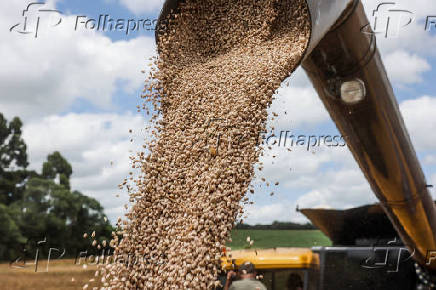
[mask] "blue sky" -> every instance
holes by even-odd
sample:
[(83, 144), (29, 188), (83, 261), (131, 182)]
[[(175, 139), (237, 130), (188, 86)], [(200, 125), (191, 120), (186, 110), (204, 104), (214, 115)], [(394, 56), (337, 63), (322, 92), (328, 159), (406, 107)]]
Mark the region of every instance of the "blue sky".
[[(158, 18), (159, 10), (145, 11), (138, 14), (134, 14), (125, 6), (118, 1), (112, 0), (98, 0), (94, 1), (72, 0), (68, 1), (64, 0), (57, 3), (56, 8), (68, 15), (81, 16), (86, 16), (86, 19), (97, 19), (102, 15), (109, 15), (107, 19), (111, 18), (115, 20), (120, 19), (132, 20), (147, 19), (154, 20)], [(114, 107), (107, 111), (114, 111), (118, 112), (131, 111), (133, 112), (135, 107), (140, 103), (138, 96), (140, 91), (128, 94), (120, 90), (115, 93), (112, 100)], [(141, 36), (154, 37), (154, 31), (142, 29), (128, 34), (123, 31), (114, 30), (101, 32), (106, 36), (115, 42), (116, 41), (132, 39)], [(89, 102), (84, 99), (77, 99), (70, 108), (66, 109), (65, 113), (72, 112), (100, 112), (105, 111)], [(85, 29), (83, 24), (79, 24), (77, 29)]]
[[(3, 61), (0, 71), (0, 109), (7, 117), (20, 116), (25, 123), (24, 137), (28, 145), (31, 167), (39, 170), (46, 156), (54, 150), (60, 150), (73, 165), (72, 186), (100, 200), (112, 221), (123, 214), (123, 205), (128, 199), (125, 192), (119, 192), (117, 186), (129, 172), (129, 155), (138, 150), (148, 136), (144, 128), (146, 119), (143, 113), (136, 112), (136, 106), (142, 103), (140, 97), (145, 77), (141, 70), (148, 72), (148, 59), (155, 54), (154, 32), (140, 31), (126, 35), (122, 32), (99, 32), (83, 29), (73, 30), (78, 14), (96, 19), (101, 14), (108, 14), (114, 19), (157, 19), (162, 0), (49, 0), (45, 6), (63, 11), (63, 22), (55, 27), (43, 26), (37, 38), (8, 31), (11, 26), (22, 22), (21, 13), (30, 1), (0, 2), (0, 35), (4, 40), (0, 45), (0, 51)], [(304, 218), (294, 210), (296, 206), (313, 207), (346, 208), (376, 201), (366, 181), (346, 148), (329, 148), (322, 146), (313, 151), (295, 147), (291, 152), (276, 147), (262, 159), (265, 169), (257, 175), (253, 183), (258, 184), (261, 177), (281, 184), (276, 187), (274, 197), (269, 195), (271, 190), (257, 187), (254, 206), (247, 208), (248, 222), (257, 223), (276, 220), (304, 222)], [(410, 10), (416, 18), (414, 22), (401, 30), (398, 36), (386, 39), (378, 37), (378, 45), (411, 136), (429, 183), (436, 183), (436, 92), (436, 80), (433, 69), (436, 64), (436, 28), (432, 31), (424, 31), (424, 22), (427, 15), (436, 15), (436, 2), (432, 0), (419, 0), (412, 3), (402, 0), (396, 1), (396, 8)], [(280, 118), (268, 124), (276, 127), (276, 131), (286, 130), (307, 135), (337, 135), (337, 131), (303, 71), (299, 68), (291, 78), (291, 87), (282, 86), (270, 111), (280, 113)], [(364, 0), (365, 8), (368, 14), (382, 1)]]

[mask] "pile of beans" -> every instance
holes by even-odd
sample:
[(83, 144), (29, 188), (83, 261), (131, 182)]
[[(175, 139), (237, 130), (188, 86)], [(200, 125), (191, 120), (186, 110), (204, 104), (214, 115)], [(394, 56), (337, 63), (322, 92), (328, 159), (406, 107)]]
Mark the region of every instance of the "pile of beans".
[(231, 229), (242, 212), (243, 203), (248, 201), (247, 196), (254, 173), (254, 167), (262, 151), (259, 141), (260, 132), (265, 130), (268, 110), (276, 90), (299, 64), (307, 46), (310, 33), (310, 21), (306, 2), (302, 0), (187, 0), (170, 19), (165, 31), (158, 40), (159, 56), (155, 61), (143, 95), (146, 104), (153, 103), (152, 129), (154, 138), (146, 144), (147, 153), (138, 153), (134, 160), (134, 167), (140, 169), (141, 175), (135, 179), (136, 186), (129, 196), (133, 204), (125, 220), (120, 222), (122, 239), (115, 238), (112, 243), (115, 248), (115, 261), (103, 269), (102, 281), (105, 289), (212, 289), (218, 285), (216, 281), (223, 249), (230, 238)]

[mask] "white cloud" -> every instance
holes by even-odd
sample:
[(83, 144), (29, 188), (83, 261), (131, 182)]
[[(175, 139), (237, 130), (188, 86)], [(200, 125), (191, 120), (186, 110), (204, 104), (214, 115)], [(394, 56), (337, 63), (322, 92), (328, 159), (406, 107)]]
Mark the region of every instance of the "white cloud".
[[(62, 16), (62, 23), (55, 27), (41, 24), (37, 38), (6, 29), (0, 30), (0, 36), (3, 40), (0, 46), (0, 53), (3, 57), (0, 69), (0, 106), (9, 118), (16, 114), (26, 120), (38, 118), (50, 114), (55, 114), (67, 110), (75, 100), (80, 98), (85, 99), (100, 108), (108, 109), (112, 108), (112, 97), (120, 88), (123, 93), (131, 94), (139, 91), (145, 77), (140, 71), (146, 67), (147, 58), (154, 54), (154, 39), (150, 37), (139, 37), (126, 41), (114, 41), (100, 33), (80, 28), (75, 32), (75, 16)], [(13, 1), (14, 5), (8, 2), (0, 2), (0, 26), (5, 28), (23, 22), (20, 14), (27, 4), (25, 1)]]
[[(70, 114), (64, 116), (48, 116), (38, 121), (26, 123), (23, 129), (23, 137), (27, 143), (30, 154), (31, 168), (40, 172), (42, 163), (50, 153), (57, 150), (63, 154), (72, 165), (73, 171), (71, 182), (72, 188), (79, 190), (88, 195), (97, 198), (107, 210), (112, 221), (121, 214), (120, 205), (127, 201), (127, 194), (117, 189), (117, 185), (131, 172), (129, 156), (139, 150), (146, 136), (143, 129), (145, 120), (140, 116), (127, 113), (123, 115), (115, 114)], [(114, 194), (120, 194), (122, 198), (116, 198)], [(129, 129), (133, 129), (133, 134), (129, 134)], [(129, 141), (133, 135), (134, 143)]]
[(436, 142), (436, 135), (434, 131), (436, 127), (436, 97), (424, 96), (419, 98), (405, 101), (400, 104), (400, 109), (405, 120), (406, 127), (407, 127), (413, 143), (417, 149), (428, 150), (434, 150)]
[(429, 71), (431, 67), (427, 61), (416, 54), (412, 54), (407, 52), (403, 50), (397, 50), (392, 53), (388, 54), (384, 59), (384, 63), (391, 81), (395, 84), (401, 85), (405, 84), (409, 84), (418, 83), (422, 82), (422, 73)]
[(302, 126), (312, 126), (329, 120), (328, 114), (322, 103), (317, 95), (316, 91), (311, 87), (300, 87), (292, 86), (292, 81), (290, 86), (283, 86), (279, 89), (275, 99), (272, 105), (269, 109), (270, 114), (269, 115), (271, 119), (272, 112), (278, 113), (279, 117), (276, 117), (274, 121), (268, 123), (276, 128), (274, 129), (289, 130)]
[[(255, 205), (246, 206), (247, 223), (254, 224), (267, 224), (276, 220), (281, 221), (290, 221), (302, 223), (308, 221), (303, 215), (295, 210), (297, 206), (300, 208), (323, 208), (346, 209), (368, 204), (376, 203), (377, 199), (371, 190), (366, 180), (358, 169), (346, 169), (334, 170), (314, 171), (313, 174), (302, 175), (299, 179), (305, 179), (305, 182), (296, 182), (292, 184), (285, 184), (279, 190), (279, 197), (271, 197), (269, 202), (260, 202), (256, 201)], [(295, 198), (290, 194), (294, 191), (301, 191), (301, 188), (310, 188), (309, 190)]]
[[(302, 208), (314, 207), (341, 208), (356, 207), (376, 200), (375, 199), (367, 181), (358, 167), (357, 164), (346, 147), (342, 148), (332, 148), (320, 151), (315, 154), (309, 153), (296, 155), (289, 161), (293, 166), (294, 169), (291, 175), (281, 182), (284, 191), (289, 192), (296, 191), (304, 193), (296, 199), (296, 203)], [(306, 163), (313, 164), (310, 166), (304, 165)]]
[[(412, 15), (417, 21), (429, 15), (434, 15), (434, 12), (436, 12), (436, 5), (435, 1), (431, 0), (421, 0), (412, 2), (407, 0), (397, 0), (388, 2), (395, 2), (395, 5), (385, 5), (386, 8), (381, 8), (379, 11), (381, 16), (385, 15), (389, 15), (387, 11), (389, 9), (399, 9), (411, 11), (414, 14)], [(373, 12), (379, 4), (386, 3), (383, 1), (363, 0), (364, 7), (366, 12), (368, 16), (371, 16)], [(406, 22), (409, 18), (405, 15), (403, 20)]]
[(253, 205), (245, 207), (245, 213), (249, 216), (245, 222), (248, 224), (270, 224), (274, 221), (290, 221), (303, 223), (308, 221), (302, 214), (296, 212), (296, 206), (294, 202), (288, 201), (280, 201), (282, 202), (273, 203), (265, 205)]
[[(435, 15), (436, 11), (436, 2), (431, 0), (410, 1), (406, 0), (393, 1), (396, 5), (386, 5), (381, 8), (377, 15), (379, 23), (377, 27), (385, 27), (387, 18), (391, 16), (391, 23), (390, 28), (392, 32), (395, 28), (394, 25), (397, 26), (398, 13), (387, 11), (391, 9), (409, 10), (413, 14), (403, 13), (399, 22), (400, 26), (405, 25), (411, 16), (414, 20), (412, 23), (399, 29), (399, 34), (395, 37), (391, 37), (385, 38), (382, 33), (377, 36), (377, 42), (378, 46), (381, 50), (383, 55), (400, 49), (406, 50), (410, 52), (417, 52), (423, 55), (430, 55), (434, 56), (435, 52), (432, 48), (436, 43), (436, 37), (430, 32), (425, 30), (425, 26), (426, 16)], [(375, 18), (372, 14), (379, 4), (384, 3), (383, 1), (365, 0), (363, 1), (368, 19), (372, 26), (374, 26)]]
[(354, 169), (345, 169), (341, 170), (334, 170), (317, 173), (314, 178), (313, 189), (297, 199), (297, 204), (302, 208), (329, 208), (344, 209), (377, 202), (377, 200), (360, 170)]
[(155, 12), (160, 9), (165, 1), (163, 0), (120, 0), (120, 3), (123, 5), (132, 12), (137, 15), (145, 13), (154, 12)]
[[(325, 149), (316, 150), (315, 153), (306, 150), (306, 148), (298, 147), (291, 147), (292, 153), (283, 148), (271, 147), (274, 149), (270, 150), (266, 149), (264, 156), (259, 159), (264, 165), (264, 169), (256, 175), (272, 181), (278, 181), (282, 184), (285, 184), (289, 186), (299, 183), (299, 187), (303, 186), (302, 181), (304, 180), (304, 176), (309, 176), (318, 171), (321, 166), (334, 160), (335, 153), (332, 150), (342, 150), (338, 148), (329, 150)], [(273, 156), (277, 156), (274, 159)]]
[(428, 155), (424, 157), (423, 163), (427, 165), (436, 165), (436, 155)]
[[(308, 151), (304, 148), (293, 148), (292, 152), (279, 148), (275, 148), (260, 159), (264, 164), (264, 168), (261, 172), (257, 171), (255, 183), (256, 191), (253, 199), (255, 205), (246, 207), (248, 216), (247, 223), (269, 223), (275, 220), (301, 222), (307, 221), (302, 214), (294, 211), (297, 205), (301, 208), (330, 208), (343, 209), (378, 202), (371, 190), (367, 181), (363, 175), (349, 151), (346, 147), (333, 147), (329, 148), (321, 147)], [(279, 186), (271, 186), (267, 189), (264, 185), (260, 186), (262, 176), (272, 185), (278, 180)], [(271, 191), (275, 192), (273, 197), (268, 196)], [(278, 157), (272, 158), (273, 154)]]

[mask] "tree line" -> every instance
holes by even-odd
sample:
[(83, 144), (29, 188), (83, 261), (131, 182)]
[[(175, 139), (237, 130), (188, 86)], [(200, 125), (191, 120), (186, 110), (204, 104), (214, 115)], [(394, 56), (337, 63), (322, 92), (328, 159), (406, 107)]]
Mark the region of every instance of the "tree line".
[(71, 189), (70, 180), (73, 170), (68, 161), (57, 151), (48, 155), (46, 160), (43, 164), (40, 173), (33, 170), (27, 170), (29, 164), (26, 144), (22, 137), (22, 123), (20, 118), (16, 117), (9, 121), (0, 112), (0, 260), (13, 260), (19, 257), (33, 259), (38, 248), (41, 255), (47, 254), (49, 248), (65, 249), (65, 257), (73, 257), (80, 251), (92, 248), (90, 239), (85, 239), (82, 235), (96, 231), (95, 240), (110, 240), (113, 229), (108, 220), (100, 203), (95, 199), (85, 195), (78, 191)]
[(313, 230), (317, 229), (312, 223), (301, 224), (289, 222), (281, 222), (275, 221), (270, 225), (261, 225), (259, 224), (255, 225), (251, 225), (243, 223), (238, 223), (235, 227), (235, 229), (239, 229), (258, 230)]

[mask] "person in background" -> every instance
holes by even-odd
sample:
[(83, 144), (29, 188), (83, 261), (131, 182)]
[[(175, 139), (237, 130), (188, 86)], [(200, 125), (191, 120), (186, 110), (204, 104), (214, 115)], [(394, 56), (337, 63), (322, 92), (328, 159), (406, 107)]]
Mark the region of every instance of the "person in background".
[(287, 290), (303, 290), (303, 282), (300, 276), (301, 275), (295, 274), (297, 273), (293, 273), (289, 275), (287, 282)]
[(224, 290), (268, 290), (261, 282), (256, 279), (256, 273), (255, 266), (249, 262), (245, 262), (240, 266), (238, 270), (238, 274), (240, 278), (240, 280), (232, 282), (232, 280), (238, 275), (233, 271), (229, 271), (227, 275), (227, 280), (225, 285)]

